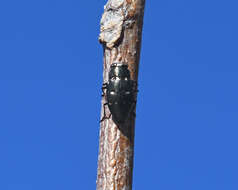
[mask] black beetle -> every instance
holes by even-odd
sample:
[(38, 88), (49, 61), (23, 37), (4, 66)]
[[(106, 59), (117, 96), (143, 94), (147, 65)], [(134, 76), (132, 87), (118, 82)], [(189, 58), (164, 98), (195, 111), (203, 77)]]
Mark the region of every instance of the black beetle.
[[(136, 101), (137, 85), (136, 81), (131, 80), (130, 77), (130, 72), (128, 69), (128, 65), (120, 63), (114, 63), (110, 66), (109, 77), (108, 75), (109, 81), (106, 83), (104, 83), (102, 89), (103, 93), (102, 97), (106, 95), (106, 101), (107, 101), (104, 105), (104, 115), (101, 121), (110, 118), (111, 114), (113, 121), (117, 124), (123, 124), (134, 112)], [(108, 106), (111, 113), (109, 117), (106, 117), (105, 110), (105, 106), (107, 105)], [(106, 90), (106, 94), (105, 95), (104, 90)]]

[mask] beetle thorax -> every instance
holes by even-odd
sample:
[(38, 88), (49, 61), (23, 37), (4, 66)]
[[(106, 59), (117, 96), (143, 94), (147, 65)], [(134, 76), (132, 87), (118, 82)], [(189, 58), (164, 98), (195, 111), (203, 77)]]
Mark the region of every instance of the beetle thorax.
[(129, 81), (130, 77), (130, 73), (128, 69), (128, 66), (124, 64), (122, 64), (114, 63), (113, 65), (112, 63), (111, 69), (109, 73), (109, 80), (124, 79), (128, 79)]

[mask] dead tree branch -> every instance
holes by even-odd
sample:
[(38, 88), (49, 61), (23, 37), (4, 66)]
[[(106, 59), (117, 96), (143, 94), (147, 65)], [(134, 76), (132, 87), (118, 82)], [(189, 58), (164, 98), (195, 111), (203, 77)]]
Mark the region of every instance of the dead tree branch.
[[(131, 79), (137, 81), (138, 77), (138, 70), (140, 54), (141, 40), (144, 10), (145, 0), (108, 0), (107, 4), (104, 7), (104, 12), (101, 19), (101, 24), (99, 40), (103, 45), (104, 51), (103, 78), (104, 82), (108, 82), (108, 75), (111, 64), (117, 62), (126, 63), (131, 73)], [(100, 130), (100, 135), (99, 150), (98, 163), (97, 186), (97, 190), (132, 190), (132, 184), (133, 163), (134, 147), (134, 135), (135, 117), (131, 117), (123, 126), (118, 126), (113, 122), (112, 118), (106, 119), (101, 123)], [(102, 102), (101, 118), (103, 117), (104, 111), (104, 104), (106, 101), (104, 96)], [(110, 116), (110, 111), (105, 107), (106, 114)]]

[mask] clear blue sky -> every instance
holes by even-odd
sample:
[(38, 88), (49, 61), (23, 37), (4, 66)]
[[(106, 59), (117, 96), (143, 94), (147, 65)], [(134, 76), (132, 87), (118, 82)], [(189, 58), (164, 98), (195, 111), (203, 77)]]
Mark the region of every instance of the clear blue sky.
[[(99, 31), (99, 22), (106, 0), (88, 1), (84, 0), (1, 0), (0, 5), (0, 190), (95, 190), (97, 162), (101, 87), (102, 81), (102, 49), (97, 40)], [(185, 0), (147, 1), (145, 15), (139, 79), (139, 90), (136, 124), (134, 182), (134, 190), (238, 190), (238, 84), (238, 28), (237, 24), (238, 14), (236, 1), (203, 0), (197, 1)]]

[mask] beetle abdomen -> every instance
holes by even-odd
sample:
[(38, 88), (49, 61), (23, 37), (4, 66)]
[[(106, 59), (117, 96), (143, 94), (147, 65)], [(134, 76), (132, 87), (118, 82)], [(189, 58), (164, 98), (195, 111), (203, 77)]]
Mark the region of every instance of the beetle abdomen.
[(116, 121), (118, 123), (123, 123), (129, 116), (132, 111), (134, 103), (135, 103), (134, 98), (135, 98), (134, 93), (134, 81), (128, 80), (122, 80), (118, 79), (120, 80), (109, 81), (106, 94), (109, 108), (112, 114), (114, 121)]

